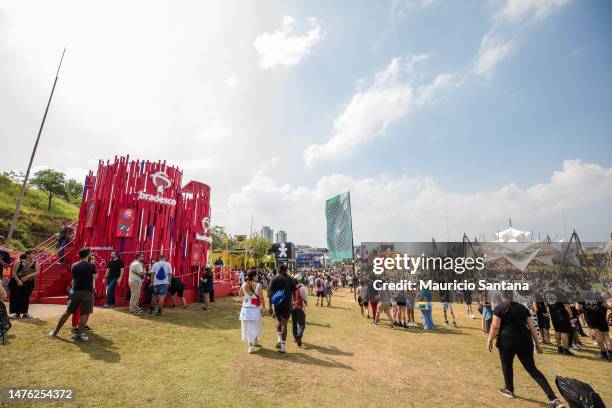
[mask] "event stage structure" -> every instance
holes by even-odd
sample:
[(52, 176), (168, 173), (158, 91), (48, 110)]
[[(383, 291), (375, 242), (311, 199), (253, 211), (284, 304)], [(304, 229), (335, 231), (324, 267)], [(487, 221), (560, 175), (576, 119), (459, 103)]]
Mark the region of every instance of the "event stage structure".
[[(78, 249), (89, 246), (94, 254), (93, 260), (99, 271), (95, 284), (96, 304), (104, 303), (105, 295), (104, 275), (111, 251), (116, 250), (125, 264), (125, 272), (115, 291), (117, 305), (125, 305), (128, 300), (128, 280), (129, 266), (138, 252), (143, 253), (147, 268), (163, 253), (173, 268), (173, 272), (184, 284), (187, 301), (196, 300), (199, 277), (207, 263), (211, 243), (210, 232), (211, 209), (210, 204), (210, 186), (197, 181), (191, 181), (182, 186), (182, 173), (178, 168), (162, 162), (131, 160), (127, 157), (115, 157), (114, 161), (100, 162), (96, 173), (91, 170), (85, 179), (83, 196), (74, 236), (66, 250), (65, 265), (44, 265), (40, 278), (41, 284), (33, 299), (42, 303), (63, 303), (70, 285), (70, 264), (76, 260)], [(215, 267), (215, 296), (227, 296), (237, 289), (236, 273), (221, 267)]]

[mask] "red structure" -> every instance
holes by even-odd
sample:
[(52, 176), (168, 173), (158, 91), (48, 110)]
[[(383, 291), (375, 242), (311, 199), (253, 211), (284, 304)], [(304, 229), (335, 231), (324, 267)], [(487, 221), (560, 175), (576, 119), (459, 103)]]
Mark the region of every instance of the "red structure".
[[(154, 162), (135, 160), (130, 161), (129, 157), (116, 157), (114, 161), (100, 161), (96, 175), (91, 170), (85, 180), (83, 196), (75, 235), (66, 261), (76, 260), (75, 252), (80, 248), (89, 246), (95, 254), (94, 261), (98, 267), (99, 274), (95, 285), (97, 304), (102, 303), (105, 290), (103, 282), (105, 268), (112, 250), (118, 251), (126, 267), (124, 275), (115, 292), (118, 306), (127, 303), (127, 290), (128, 268), (137, 253), (143, 253), (147, 265), (158, 259), (160, 254), (164, 254), (173, 267), (173, 272), (185, 285), (185, 294), (189, 302), (196, 297), (199, 275), (206, 265), (210, 242), (209, 232), (211, 212), (210, 203), (210, 186), (193, 180), (182, 187), (182, 171), (163, 162)], [(41, 274), (41, 280), (46, 279), (39, 289), (38, 298), (41, 302), (58, 303), (54, 299), (59, 296), (64, 297), (71, 278), (68, 267), (59, 268), (55, 267)], [(234, 274), (228, 271), (216, 270), (215, 296), (224, 296), (231, 293), (235, 284)], [(54, 275), (53, 282), (49, 282), (49, 275)]]

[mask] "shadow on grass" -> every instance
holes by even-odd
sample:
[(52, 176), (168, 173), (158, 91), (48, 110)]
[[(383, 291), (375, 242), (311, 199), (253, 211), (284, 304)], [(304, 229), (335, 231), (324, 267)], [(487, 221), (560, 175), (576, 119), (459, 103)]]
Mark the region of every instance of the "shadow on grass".
[[(318, 307), (333, 309), (350, 310), (351, 310), (350, 308), (338, 306), (330, 306), (324, 305), (326, 306), (320, 306)], [(316, 305), (315, 307), (317, 307)]]
[(113, 341), (102, 336), (91, 333), (89, 333), (89, 341), (84, 343), (75, 343), (74, 341), (59, 337), (55, 338), (61, 341), (72, 344), (78, 347), (81, 352), (89, 354), (92, 359), (102, 361), (109, 363), (119, 363), (121, 358), (120, 354), (113, 350), (115, 348)]
[(263, 348), (252, 355), (259, 356), (270, 359), (287, 361), (302, 364), (312, 365), (329, 368), (337, 368), (355, 371), (352, 367), (342, 363), (329, 359), (328, 360), (320, 359), (301, 353), (289, 353), (286, 355), (281, 354), (277, 351)]
[(549, 407), (550, 405), (550, 404), (543, 401), (519, 396), (515, 395), (515, 397), (517, 400), (521, 400), (529, 402), (545, 407)]
[[(240, 307), (229, 302), (220, 302), (217, 300), (216, 304), (223, 303), (217, 307), (214, 303), (210, 307), (210, 311), (206, 312), (202, 310), (203, 304), (197, 303), (189, 304), (190, 308), (186, 310), (181, 307), (163, 309), (161, 317), (150, 314), (148, 309), (137, 315), (131, 315), (146, 320), (153, 320), (161, 324), (175, 325), (196, 328), (218, 330), (232, 330), (240, 328), (239, 313)], [(130, 315), (128, 308), (116, 308), (114, 312)]]
[[(4, 340), (4, 346), (8, 346), (12, 343), (10, 342), (17, 337), (15, 334), (11, 334), (5, 333)], [(0, 336), (0, 346), (2, 343), (2, 339)]]
[(323, 324), (314, 322), (311, 322), (307, 321), (306, 325), (309, 326), (314, 326), (326, 328), (331, 328), (331, 325), (328, 323)]
[(39, 318), (21, 318), (19, 319), (15, 319), (11, 321), (14, 322), (18, 322), (19, 324), (24, 323), (34, 325), (45, 325), (46, 323), (46, 321), (42, 320)]
[(352, 356), (355, 354), (351, 352), (344, 352), (335, 347), (326, 347), (308, 343), (303, 343), (304, 349), (309, 350), (311, 349), (316, 350), (324, 354), (335, 355), (348, 356)]

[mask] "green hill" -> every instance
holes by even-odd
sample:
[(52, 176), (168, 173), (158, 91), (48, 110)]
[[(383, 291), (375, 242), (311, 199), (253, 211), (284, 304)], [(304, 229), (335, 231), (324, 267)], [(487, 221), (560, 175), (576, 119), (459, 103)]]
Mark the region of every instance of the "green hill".
[[(54, 198), (51, 210), (47, 211), (48, 199), (44, 193), (33, 188), (28, 188), (22, 206), (14, 238), (9, 247), (22, 250), (29, 247), (33, 247), (58, 231), (62, 220), (67, 219), (72, 221), (78, 218), (79, 207), (60, 198)], [(19, 191), (20, 185), (0, 173), (0, 235), (7, 236)]]

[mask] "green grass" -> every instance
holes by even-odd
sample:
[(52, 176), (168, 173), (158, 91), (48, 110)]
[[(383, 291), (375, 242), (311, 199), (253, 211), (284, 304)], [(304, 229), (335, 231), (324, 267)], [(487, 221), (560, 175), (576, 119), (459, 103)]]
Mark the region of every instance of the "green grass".
[[(51, 210), (47, 210), (47, 198), (44, 193), (33, 188), (29, 188), (25, 195), (19, 217), (15, 235), (11, 246), (17, 249), (23, 249), (27, 247), (32, 247), (52, 234), (56, 233), (60, 226), (63, 219), (75, 220), (78, 216), (79, 207), (60, 198), (53, 198)], [(5, 236), (10, 225), (19, 192), (20, 186), (0, 174), (0, 234)]]
[[(503, 383), (497, 354), (485, 352), (486, 337), (480, 332), (479, 320), (466, 319), (463, 305), (455, 305), (460, 327), (456, 330), (442, 324), (438, 332), (424, 333), (419, 328), (391, 330), (384, 324), (376, 327), (360, 316), (349, 292), (334, 294), (332, 308), (316, 308), (312, 297), (307, 312), (307, 327), (302, 350), (288, 340), (288, 357), (281, 356), (274, 349), (276, 338), (273, 319), (265, 317), (264, 348), (252, 355), (246, 353), (247, 346), (240, 341), (239, 300), (230, 298), (219, 299), (209, 314), (198, 310), (166, 310), (162, 317), (132, 316), (121, 309), (111, 310), (96, 309), (90, 321), (95, 331), (88, 344), (78, 345), (72, 342), (66, 328), (56, 340), (46, 336), (56, 322), (56, 317), (16, 322), (2, 353), (2, 382), (4, 386), (53, 387), (76, 388), (78, 407), (169, 407), (255, 407), (286, 406), (398, 407), (445, 406), (462, 407), (485, 406), (543, 407), (547, 398), (516, 361), (515, 365), (516, 401), (509, 401), (496, 392)], [(550, 363), (563, 375), (581, 379), (593, 385), (606, 401), (611, 401), (612, 391), (609, 387), (610, 364), (595, 359), (595, 349), (589, 344), (589, 349), (571, 358), (559, 356), (549, 346), (545, 351)], [(441, 311), (436, 309), (433, 316), (441, 323)], [(538, 356), (539, 367), (552, 380)]]

